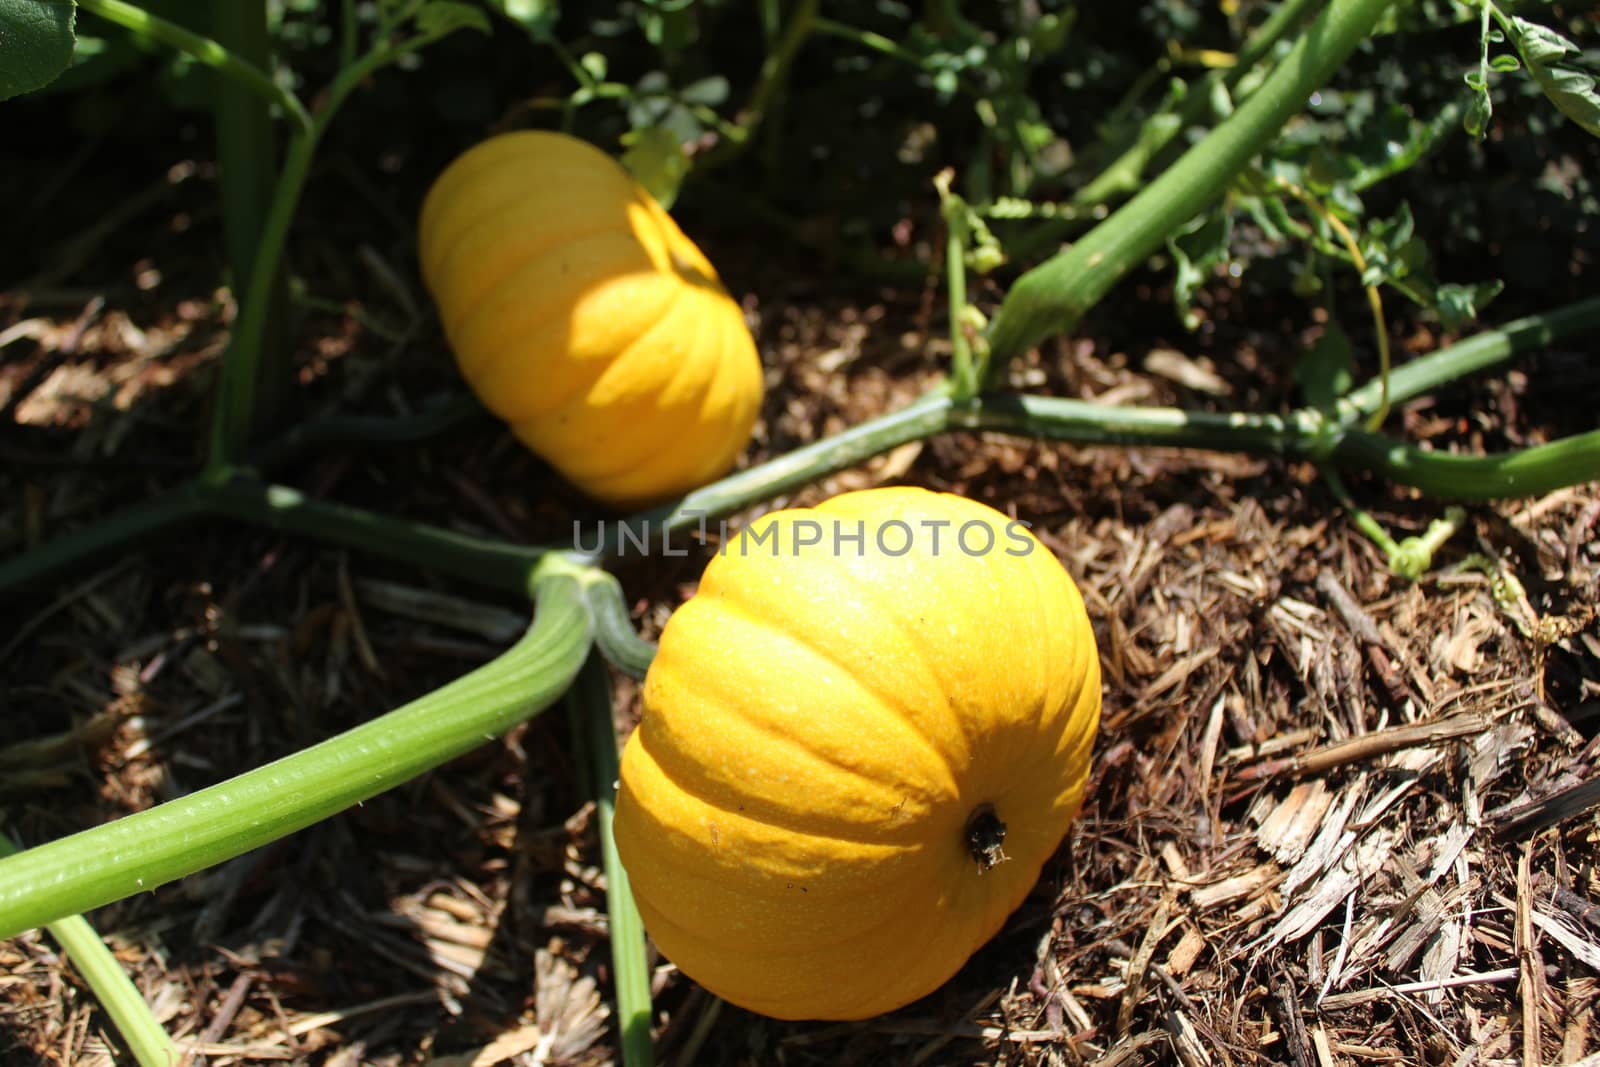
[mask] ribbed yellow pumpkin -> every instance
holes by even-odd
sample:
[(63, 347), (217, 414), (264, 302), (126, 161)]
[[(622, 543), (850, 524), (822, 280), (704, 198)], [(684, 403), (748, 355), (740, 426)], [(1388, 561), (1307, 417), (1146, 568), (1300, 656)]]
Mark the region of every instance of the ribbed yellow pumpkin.
[(482, 403), (508, 423), (518, 438), (592, 498), (620, 507), (658, 501), (702, 485), (728, 470), (750, 434), (763, 393), (759, 358), (739, 305), (725, 292), (712, 265), (653, 198), (613, 159), (585, 141), (554, 132), (520, 131), (494, 137), (466, 151), (446, 168), (425, 197), (418, 230), (421, 268), (461, 372)]
[(624, 748), (614, 834), (647, 928), (665, 955), (712, 993), (751, 1010), (785, 1019), (856, 1019), (889, 1011), (937, 989), (998, 929), (1032, 889), (1082, 803), (1101, 701), (1098, 653), (1081, 597), (1059, 561), (1019, 523), (968, 499), (909, 487), (845, 493), (815, 508), (775, 511), (729, 542), (707, 566), (696, 594), (671, 616), (644, 684), (642, 720)]

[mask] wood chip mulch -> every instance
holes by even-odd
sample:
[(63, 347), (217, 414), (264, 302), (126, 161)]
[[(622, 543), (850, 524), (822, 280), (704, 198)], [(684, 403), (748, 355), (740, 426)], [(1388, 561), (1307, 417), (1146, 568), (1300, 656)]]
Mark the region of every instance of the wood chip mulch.
[[(1031, 900), (944, 990), (887, 1017), (849, 1025), (775, 1023), (717, 1003), (658, 960), (657, 1046), (669, 1064), (1295, 1064), (1599, 1064), (1600, 859), (1600, 486), (1476, 509), (1421, 583), (1394, 579), (1308, 469), (1259, 459), (1148, 449), (1081, 448), (964, 433), (906, 446), (790, 498), (809, 502), (845, 489), (902, 481), (961, 491), (1026, 517), (1079, 581), (1094, 619), (1106, 678), (1105, 717), (1089, 804)], [(596, 832), (558, 709), (422, 779), (298, 836), (92, 916), (165, 1024), (199, 1064), (464, 1066), (615, 1063), (605, 903)], [(321, 738), (440, 685), (502, 649), (522, 623), (522, 607), (390, 565), (257, 530), (209, 524), (105, 562), (10, 603), (0, 649), (0, 810), (11, 831), (34, 843), (171, 798)], [(0, 327), (12, 333), (0, 394), (10, 417), (0, 478), (0, 552), (10, 554), (156, 489), (178, 475), (154, 456), (196, 415), (227, 308), (209, 303), (149, 311), (86, 303), (64, 308), (6, 306)], [(921, 295), (851, 305), (826, 297), (758, 310), (772, 388), (752, 459), (777, 453), (907, 401), (931, 380), (943, 357)], [(425, 446), (320, 459), (285, 475), (352, 503), (387, 506), (464, 529), (559, 535), (577, 503), (482, 423)], [(1127, 354), (1090, 336), (1048, 347), (1017, 373), (1029, 386), (1112, 402), (1244, 403), (1278, 389), (1271, 365), (1183, 349), (1185, 338)], [(37, 932), (0, 944), (0, 1063), (106, 1065), (119, 1055), (107, 1020), (49, 938)], [(1421, 401), (1396, 417), (1403, 432), (1448, 446), (1502, 417), (1525, 439), (1543, 431), (1499, 384), (1454, 399), (1483, 418)], [(622, 568), (642, 629), (653, 634), (694, 582), (701, 559)], [(359, 339), (313, 350), (327, 404), (343, 382), (367, 381), (395, 349)], [(1356, 490), (1398, 535), (1426, 527), (1431, 505), (1378, 485)], [(403, 382), (362, 388), (380, 409), (406, 390)], [(620, 685), (619, 723), (634, 721), (636, 689)]]

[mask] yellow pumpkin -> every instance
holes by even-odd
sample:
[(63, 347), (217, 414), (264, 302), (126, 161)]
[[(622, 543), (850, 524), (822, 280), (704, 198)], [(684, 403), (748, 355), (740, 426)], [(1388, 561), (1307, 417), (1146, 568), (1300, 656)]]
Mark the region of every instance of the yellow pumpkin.
[(496, 136), (464, 152), (440, 175), (424, 200), (419, 227), (420, 267), (461, 372), (479, 399), (509, 425), (516, 436), (588, 495), (618, 507), (654, 502), (698, 487), (728, 471), (750, 434), (763, 395), (759, 357), (739, 306), (723, 288), (713, 267), (658, 203), (613, 159), (585, 141), (555, 132), (521, 131)]
[(624, 748), (614, 834), (647, 928), (664, 954), (709, 991), (747, 1009), (785, 1019), (856, 1019), (889, 1011), (935, 990), (990, 938), (1029, 893), (1082, 803), (1101, 701), (1098, 653), (1081, 597), (1060, 563), (1022, 525), (975, 501), (912, 487), (845, 493), (817, 507), (770, 513), (724, 545), (707, 567), (696, 594), (671, 616), (644, 684), (642, 720)]

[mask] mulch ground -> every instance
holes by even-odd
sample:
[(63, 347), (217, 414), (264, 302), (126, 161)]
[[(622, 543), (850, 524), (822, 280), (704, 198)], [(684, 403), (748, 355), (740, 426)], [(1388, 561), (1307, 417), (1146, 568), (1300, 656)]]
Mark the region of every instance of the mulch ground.
[[(1105, 715), (1087, 807), (1028, 902), (940, 992), (888, 1016), (851, 1025), (778, 1023), (717, 1003), (658, 960), (658, 1049), (667, 1064), (1434, 1064), (1599, 1062), (1600, 834), (1591, 782), (1600, 770), (1600, 486), (1474, 508), (1423, 582), (1394, 579), (1308, 467), (1240, 456), (1045, 444), (996, 435), (957, 434), (906, 446), (773, 505), (893, 482), (961, 492), (1029, 520), (1082, 586), (1105, 672)], [(448, 766), (298, 836), (92, 915), (167, 1027), (209, 1064), (401, 1065), (598, 1064), (615, 1061), (603, 872), (562, 714), (558, 708)], [(521, 627), (525, 608), (429, 575), (256, 529), (216, 523), (144, 544), (7, 603), (0, 661), (0, 813), (13, 834), (35, 843), (181, 795), (370, 718), (485, 662)], [(174, 482), (193, 461), (208, 381), (231, 314), (208, 267), (115, 253), (96, 270), (82, 257), (9, 287), (0, 304), (0, 552), (10, 556)], [(753, 463), (905, 403), (936, 378), (946, 354), (934, 294), (837, 279), (805, 260), (762, 267), (731, 241), (722, 269), (751, 308), (768, 372), (769, 400), (747, 460)], [(300, 263), (350, 306), (322, 303), (299, 318), (300, 415), (338, 409), (399, 413), (457, 386), (411, 268), (388, 233), (332, 268), (320, 242), (300, 246)], [(276, 475), (312, 492), (457, 528), (532, 541), (567, 536), (573, 516), (596, 514), (487, 419), (421, 445), (314, 456)], [(1289, 398), (1288, 365), (1316, 324), (1226, 326), (1131, 341), (1110, 316), (1085, 335), (1050, 344), (1014, 371), (1018, 386), (1102, 401), (1263, 410)], [(1570, 375), (1594, 375), (1567, 349), (1406, 406), (1390, 428), (1440, 447), (1505, 447), (1593, 425)], [(109, 1022), (46, 935), (0, 941), (0, 1063), (112, 1063)], [(622, 566), (641, 629), (652, 636), (693, 587), (701, 558)], [(131, 247), (181, 248), (188, 194), (179, 189), (122, 220)], [(1357, 477), (1353, 489), (1396, 534), (1420, 532), (1440, 507)], [(1396, 345), (1424, 352), (1440, 338), (1400, 323)], [(620, 684), (618, 726), (636, 718), (636, 688)], [(1127, 308), (1164, 299), (1131, 288)]]

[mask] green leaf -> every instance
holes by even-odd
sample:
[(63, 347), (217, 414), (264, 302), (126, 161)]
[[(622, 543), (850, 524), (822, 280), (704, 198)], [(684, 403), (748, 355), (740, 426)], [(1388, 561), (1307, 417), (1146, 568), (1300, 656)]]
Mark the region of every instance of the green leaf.
[(1362, 279), (1364, 285), (1379, 285), (1404, 279), (1427, 266), (1428, 255), (1425, 245), (1415, 233), (1415, 225), (1408, 203), (1403, 200), (1392, 218), (1373, 220), (1359, 237), (1359, 244), (1367, 266)]
[[(554, 39), (554, 31), (560, 15), (560, 6), (558, 0), (487, 0), (490, 7), (508, 19), (521, 25), (529, 35), (537, 41), (546, 42)], [(596, 76), (596, 80), (603, 80), (603, 74)]]
[(427, 37), (442, 37), (459, 29), (470, 28), (486, 34), (490, 32), (490, 25), (484, 13), (475, 6), (455, 0), (429, 0), (417, 12), (414, 18), (417, 31)]
[(728, 98), (730, 86), (728, 79), (720, 75), (713, 75), (693, 82), (683, 88), (678, 95), (683, 102), (693, 105), (700, 105), (712, 108), (722, 105)]
[(1450, 332), (1459, 331), (1477, 319), (1483, 307), (1504, 289), (1504, 281), (1492, 280), (1471, 285), (1451, 283), (1439, 285), (1435, 291), (1435, 307), (1443, 327)]
[(1193, 330), (1199, 326), (1199, 316), (1193, 311), (1193, 297), (1211, 279), (1215, 268), (1228, 259), (1232, 227), (1232, 213), (1226, 210), (1220, 210), (1203, 217), (1179, 236), (1169, 239), (1168, 246), (1175, 260), (1174, 301), (1186, 328)]
[(621, 158), (622, 164), (643, 187), (665, 208), (670, 209), (691, 165), (682, 143), (673, 131), (663, 125), (632, 130), (623, 136), (622, 141), (627, 147)]
[(1502, 22), (1534, 81), (1562, 113), (1592, 135), (1600, 137), (1600, 94), (1594, 75), (1562, 63), (1566, 57), (1581, 52), (1577, 45), (1546, 27), (1513, 16)]
[(1492, 113), (1492, 106), (1487, 90), (1480, 89), (1472, 95), (1463, 117), (1463, 127), (1469, 135), (1480, 141), (1484, 139)]
[(1330, 318), (1327, 328), (1320, 339), (1296, 364), (1293, 374), (1307, 404), (1319, 409), (1332, 409), (1337, 399), (1350, 390), (1353, 384), (1353, 362), (1352, 347), (1348, 337), (1337, 320)]
[(0, 0), (0, 101), (47, 85), (66, 68), (73, 54), (75, 18), (75, 3), (71, 0)]

